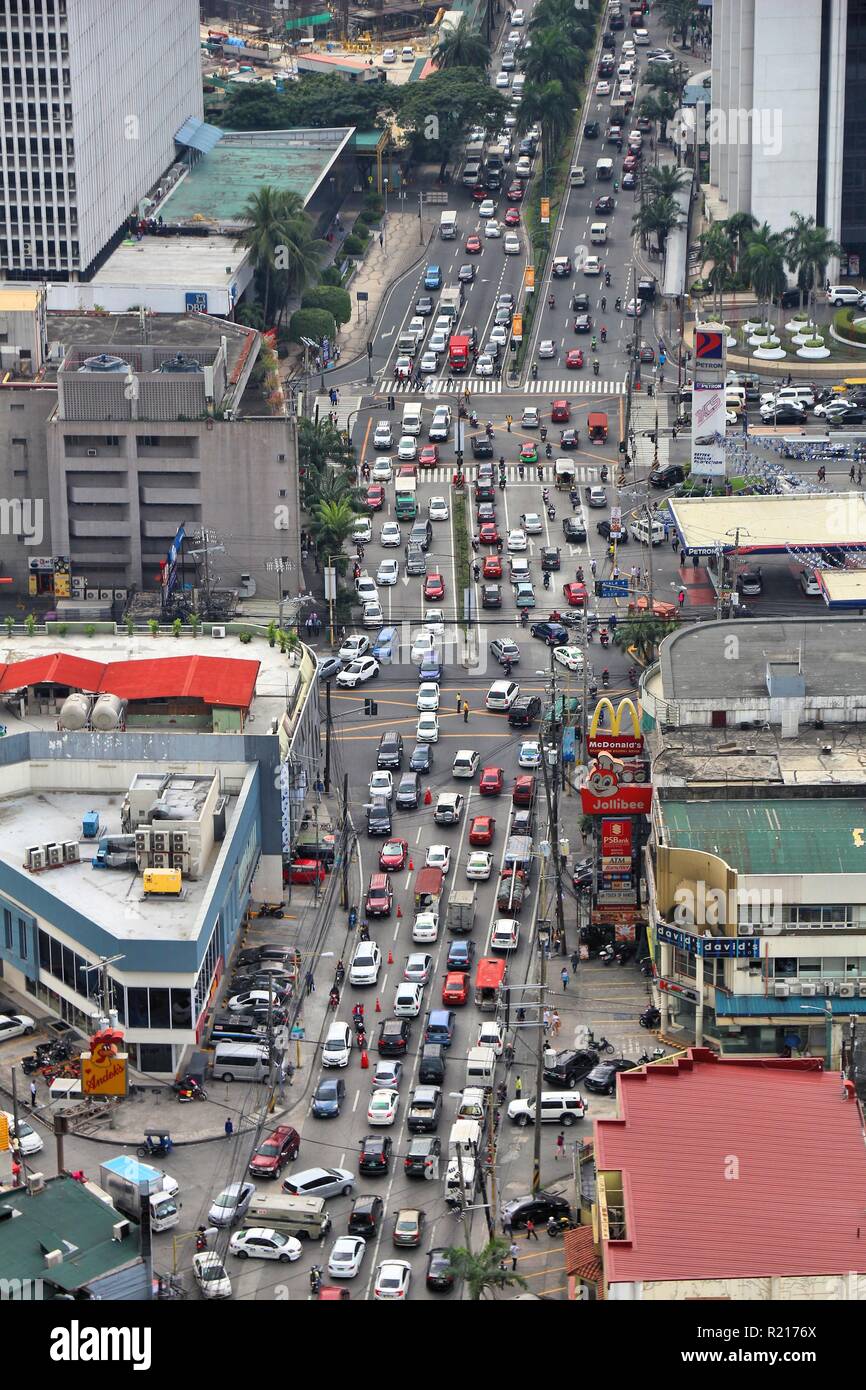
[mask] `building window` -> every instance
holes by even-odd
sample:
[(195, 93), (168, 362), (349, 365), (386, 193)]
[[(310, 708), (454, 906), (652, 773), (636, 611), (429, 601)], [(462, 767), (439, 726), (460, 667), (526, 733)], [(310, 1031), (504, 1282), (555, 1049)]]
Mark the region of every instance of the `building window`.
[(191, 994), (190, 990), (171, 988), (171, 1027), (175, 1029), (189, 1029), (192, 1025), (192, 1007)]
[(150, 1013), (150, 1028), (167, 1028), (171, 1027), (170, 1012), (170, 991), (166, 989), (150, 989), (149, 993)]
[(4, 909), (4, 922), (5, 944), (7, 950), (13, 951), (13, 934), (12, 917), (11, 913), (8, 909)]
[(27, 928), (28, 924), (24, 919), (18, 918), (18, 925), (19, 949), (19, 955), (22, 960), (27, 960), (28, 956)]
[(127, 1023), (129, 1028), (149, 1028), (148, 991), (145, 987), (127, 987), (127, 1006), (128, 1014)]

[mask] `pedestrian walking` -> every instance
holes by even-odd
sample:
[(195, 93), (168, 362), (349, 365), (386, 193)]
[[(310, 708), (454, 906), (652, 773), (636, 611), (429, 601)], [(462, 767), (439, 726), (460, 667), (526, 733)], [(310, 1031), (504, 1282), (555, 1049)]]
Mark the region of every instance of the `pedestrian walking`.
[(595, 578), (597, 569), (597, 562), (593, 557), (590, 561), (590, 567), (593, 578)]
[(37, 1087), (35, 1081), (31, 1079), (30, 1086), (30, 1097), (31, 1109), (35, 1110), (37, 1103)]
[(20, 1184), (21, 1174), (21, 1164), (17, 1159), (12, 1162), (12, 1184), (13, 1188), (17, 1188)]
[(549, 1032), (550, 1026), (550, 1010), (546, 1007), (543, 1012), (543, 1028), (545, 1033)]
[(854, 482), (855, 478), (855, 467), (853, 463), (852, 464), (849, 473), (849, 477), (850, 481)]
[(522, 1078), (518, 1076), (515, 1081), (515, 1098), (520, 1099), (522, 1096)]
[(501, 1226), (504, 1237), (512, 1237), (512, 1224), (510, 1215), (504, 1213), (501, 1218)]
[(576, 948), (571, 954), (570, 960), (573, 974), (577, 971), (579, 962), (579, 952)]
[(561, 1029), (561, 1018), (557, 1011), (554, 1009), (551, 1015), (551, 1037), (557, 1037)]
[(230, 1117), (228, 1117), (225, 1122), (224, 1127), (225, 1136), (228, 1140), (232, 1137), (234, 1130), (233, 1123)]
[(684, 589), (680, 589), (678, 596), (678, 602), (680, 609), (682, 609), (686, 598), (686, 593)]
[(510, 434), (512, 428), (513, 418), (509, 413), (506, 417), (507, 430)]
[(508, 1252), (511, 1259), (511, 1264), (512, 1272), (516, 1272), (519, 1249), (516, 1243), (512, 1241)]
[(564, 1132), (560, 1130), (555, 1142), (555, 1158), (558, 1159), (564, 1156), (564, 1147), (565, 1141)]
[(563, 991), (567, 991), (569, 980), (569, 973), (566, 967), (563, 967), (560, 973), (561, 982), (562, 982)]
[(686, 552), (684, 548), (680, 548), (680, 566), (684, 568), (686, 561)]
[(313, 972), (308, 970), (305, 977), (305, 985), (306, 995), (308, 996), (315, 992), (315, 982)]
[(526, 1223), (526, 1237), (527, 1241), (533, 1238), (538, 1242), (539, 1238), (534, 1223), (530, 1217)]
[(518, 1024), (525, 1022), (526, 1016), (524, 1007), (518, 1007), (516, 1014), (516, 1020)]
[(857, 475), (857, 480), (858, 486), (862, 485), (863, 473), (862, 465), (858, 466)]
[(457, 711), (460, 712), (462, 708), (463, 701), (461, 692), (458, 691), (456, 694), (456, 703)]
[(467, 724), (469, 719), (469, 707), (468, 703), (464, 699), (462, 707), (463, 719), (464, 724)]

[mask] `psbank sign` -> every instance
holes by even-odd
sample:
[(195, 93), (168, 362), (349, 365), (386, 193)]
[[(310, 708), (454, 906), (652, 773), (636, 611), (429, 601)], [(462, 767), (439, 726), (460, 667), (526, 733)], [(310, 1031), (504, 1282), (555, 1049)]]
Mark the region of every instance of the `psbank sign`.
[[(644, 742), (640, 730), (640, 720), (636, 706), (630, 698), (622, 698), (615, 712), (611, 700), (604, 696), (597, 704), (590, 723), (587, 741), (587, 751), (592, 754), (607, 752), (619, 757), (632, 756), (642, 751)], [(609, 729), (600, 726), (605, 713), (609, 722)]]

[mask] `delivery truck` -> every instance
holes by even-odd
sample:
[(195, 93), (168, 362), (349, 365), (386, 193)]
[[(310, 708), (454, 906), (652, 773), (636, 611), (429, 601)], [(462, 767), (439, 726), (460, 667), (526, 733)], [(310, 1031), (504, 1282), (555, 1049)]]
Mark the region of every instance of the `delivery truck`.
[(424, 867), (417, 871), (415, 881), (415, 894), (414, 903), (416, 912), (438, 912), (443, 889), (444, 877), (441, 869), (432, 867)]
[(482, 1140), (481, 1125), (475, 1120), (459, 1119), (452, 1125), (448, 1145), (448, 1162), (445, 1180), (445, 1198), (462, 1198), (463, 1194), (470, 1200), (475, 1192), (477, 1170), (476, 1165)]
[(99, 1186), (108, 1194), (117, 1210), (136, 1222), (141, 1220), (142, 1202), (145, 1198), (149, 1205), (151, 1230), (156, 1234), (176, 1226), (179, 1221), (179, 1205), (175, 1199), (179, 1189), (177, 1181), (165, 1173), (128, 1155), (119, 1155), (100, 1164)]
[(449, 897), (447, 911), (447, 929), (454, 934), (468, 934), (472, 932), (475, 920), (477, 889), (474, 885), (471, 889), (452, 890)]
[(461, 373), (468, 371), (470, 364), (470, 338), (466, 335), (454, 335), (449, 339), (448, 358), (450, 372)]
[(439, 233), (441, 239), (455, 239), (457, 234), (457, 212), (452, 210), (443, 210), (440, 216)]

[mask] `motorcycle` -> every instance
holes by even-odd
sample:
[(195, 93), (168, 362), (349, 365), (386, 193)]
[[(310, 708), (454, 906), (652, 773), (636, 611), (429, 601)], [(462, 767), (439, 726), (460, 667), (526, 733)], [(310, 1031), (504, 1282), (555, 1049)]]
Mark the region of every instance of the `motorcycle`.
[(550, 492), (549, 488), (545, 487), (542, 491), (542, 499), (544, 506), (548, 505), (550, 501)]
[(651, 1054), (645, 1050), (637, 1059), (638, 1064), (648, 1064), (658, 1060), (666, 1056), (667, 1054), (664, 1048), (660, 1047), (653, 1050)]
[(550, 574), (548, 571), (544, 571), (543, 578), (543, 585), (545, 589), (550, 589)]
[(541, 426), (539, 431), (540, 435), (541, 442), (545, 442), (547, 438), (547, 434), (548, 432), (546, 426)]
[(572, 489), (569, 494), (569, 499), (573, 507), (577, 507), (580, 506), (580, 495), (577, 489)]
[(342, 986), (345, 978), (345, 968), (342, 960), (339, 960), (335, 969), (335, 984), (338, 988)]
[(476, 561), (473, 565), (473, 575), (476, 582), (480, 579), (481, 570), (479, 565)]
[(601, 646), (605, 649), (608, 647), (610, 639), (607, 630), (603, 629), (599, 635), (599, 639)]
[(611, 276), (609, 271), (605, 271), (605, 286), (610, 288), (611, 280)]
[(538, 375), (538, 366), (536, 362), (532, 364), (531, 374), (533, 379), (537, 379)]
[(339, 1006), (340, 1000), (340, 993), (338, 989), (333, 988), (330, 992), (328, 1002), (329, 1006), (332, 1010), (336, 1010)]
[(615, 958), (615, 954), (614, 947), (610, 944), (606, 944), (599, 952), (599, 961), (605, 966), (610, 966), (613, 962)]
[(574, 1229), (574, 1224), (570, 1217), (563, 1215), (561, 1216), (552, 1216), (548, 1219), (547, 1226), (547, 1233), (550, 1238), (554, 1238), (568, 1230)]
[(310, 1289), (313, 1296), (317, 1296), (321, 1287), (322, 1279), (321, 1267), (315, 1265), (311, 1267), (309, 1274)]
[(602, 673), (602, 685), (605, 690), (609, 687), (609, 672), (606, 667)]
[(638, 1021), (641, 1027), (652, 1031), (659, 1027), (661, 1020), (661, 1015), (659, 1010), (654, 1006), (648, 1006), (639, 1016)]
[(548, 306), (551, 310), (555, 308), (555, 298), (553, 294), (548, 295)]
[(507, 482), (505, 474), (500, 474), (498, 482), (498, 485), (501, 490), (505, 490)]
[(600, 331), (600, 339), (602, 343), (606, 343), (607, 339), (607, 332), (606, 327), (602, 327)]
[(174, 1088), (179, 1102), (184, 1103), (196, 1100), (201, 1101), (207, 1101), (207, 1092), (194, 1077), (187, 1076), (183, 1080), (174, 1082)]
[(470, 412), (469, 419), (470, 424), (472, 428), (477, 428), (478, 424), (478, 419), (477, 412), (473, 410)]
[(620, 312), (622, 307), (622, 303), (621, 298), (617, 297), (615, 301), (615, 311)]
[(552, 445), (548, 442), (545, 447), (545, 457), (549, 460), (552, 456)]
[(488, 421), (485, 428), (485, 432), (488, 438), (493, 439), (494, 429), (492, 421)]
[(518, 464), (518, 473), (519, 479), (523, 480), (525, 473), (525, 469), (523, 464)]
[(580, 583), (584, 583), (584, 572), (582, 566), (578, 566), (576, 573), (576, 581)]
[(599, 476), (602, 483), (607, 482), (609, 477), (609, 471), (607, 465), (602, 465)]
[(638, 682), (638, 672), (636, 666), (630, 666), (628, 670), (628, 677), (631, 687), (636, 689)]
[(507, 678), (511, 676), (512, 670), (512, 664), (510, 660), (506, 659), (502, 664), (505, 677)]
[(549, 505), (547, 508), (547, 515), (550, 520), (556, 520), (556, 511), (555, 506)]
[(615, 1050), (614, 1045), (603, 1036), (597, 1039), (590, 1028), (587, 1043), (588, 1048), (602, 1054), (612, 1054)]
[(593, 358), (593, 371), (595, 376), (599, 376), (600, 363), (598, 358)]
[(528, 613), (526, 609), (523, 609), (521, 613), (521, 626), (526, 627), (528, 623)]

